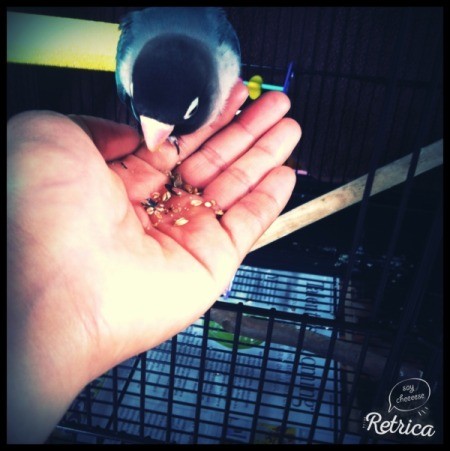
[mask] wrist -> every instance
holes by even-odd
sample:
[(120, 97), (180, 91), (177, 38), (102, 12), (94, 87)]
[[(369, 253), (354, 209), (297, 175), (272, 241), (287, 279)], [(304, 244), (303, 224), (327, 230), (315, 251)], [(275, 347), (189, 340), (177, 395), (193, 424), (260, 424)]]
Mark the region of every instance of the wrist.
[[(76, 307), (92, 297), (80, 283), (71, 284), (71, 278), (68, 272), (59, 270), (60, 266), (56, 260), (39, 258), (33, 245), (16, 246), (8, 252), (7, 332), (7, 390), (8, 442), (35, 443), (44, 441), (55, 425), (66, 411), (72, 401), (87, 383), (96, 377), (101, 370), (99, 359), (95, 359), (96, 339), (95, 331), (88, 326), (89, 320), (81, 315), (87, 311)], [(8, 243), (13, 242), (17, 235), (8, 234)]]

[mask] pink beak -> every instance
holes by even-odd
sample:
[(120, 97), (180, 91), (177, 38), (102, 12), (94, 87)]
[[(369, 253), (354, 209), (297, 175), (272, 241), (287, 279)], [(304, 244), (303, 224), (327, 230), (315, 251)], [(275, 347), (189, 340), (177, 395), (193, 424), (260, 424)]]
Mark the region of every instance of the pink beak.
[(147, 146), (150, 151), (154, 151), (158, 150), (160, 146), (164, 143), (171, 134), (174, 128), (173, 125), (166, 124), (144, 116), (140, 116), (141, 124), (144, 137)]

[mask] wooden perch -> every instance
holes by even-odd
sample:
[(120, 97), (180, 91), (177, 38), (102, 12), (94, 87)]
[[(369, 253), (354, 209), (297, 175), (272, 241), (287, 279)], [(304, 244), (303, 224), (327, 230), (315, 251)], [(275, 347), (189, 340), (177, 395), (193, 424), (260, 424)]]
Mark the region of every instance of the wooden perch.
[[(337, 338), (335, 344), (332, 358), (340, 363), (351, 367), (355, 369), (357, 365), (361, 350), (361, 345), (358, 343), (353, 343)], [(241, 321), (240, 332), (241, 336), (263, 341), (266, 340), (267, 334), (268, 320), (254, 317), (243, 316)], [(280, 323), (275, 321), (273, 326), (271, 342), (293, 347), (297, 347), (299, 329), (292, 325)], [(303, 344), (303, 349), (323, 358), (326, 358), (330, 342), (330, 337), (317, 333), (311, 331), (306, 329)], [(386, 357), (368, 350), (366, 351), (362, 372), (374, 379), (379, 379), (383, 372), (386, 361)], [(210, 318), (221, 325), (225, 331), (232, 333), (235, 331), (236, 318), (237, 312), (229, 312), (216, 308), (212, 308)], [(408, 364), (403, 364), (401, 368), (402, 374), (408, 377), (413, 377), (419, 374), (418, 370)]]
[[(364, 190), (367, 179), (367, 174), (296, 208), (278, 217), (254, 245), (251, 251), (258, 249), (287, 235), (356, 203), (362, 200)], [(407, 176), (412, 154), (408, 155), (381, 168), (376, 171), (370, 196), (379, 193), (405, 181)], [(414, 176), (419, 175), (442, 164), (443, 160), (443, 139), (426, 147), (422, 148)]]
[[(365, 175), (328, 193), (298, 207), (278, 217), (274, 222), (255, 244), (251, 251), (258, 249), (287, 235), (356, 203), (362, 200), (363, 195), (368, 176)], [(405, 181), (412, 157), (412, 153), (381, 168), (376, 171), (370, 195), (374, 195), (397, 185)], [(414, 176), (419, 175), (442, 164), (443, 160), (443, 139), (426, 147), (422, 148)], [(345, 365), (355, 368), (357, 364), (361, 350), (361, 345), (357, 343), (351, 343), (338, 338), (335, 343), (333, 359)], [(325, 358), (328, 352), (330, 341), (329, 337), (305, 329), (303, 348), (308, 351)], [(241, 326), (241, 335), (259, 340), (266, 340), (268, 320), (243, 316)], [(272, 342), (294, 347), (297, 346), (299, 330), (294, 326), (275, 322), (273, 327)], [(362, 371), (375, 379), (381, 378), (387, 358), (367, 350), (365, 357)], [(226, 331), (234, 333), (236, 313), (211, 309), (211, 319), (220, 324)], [(409, 377), (418, 376), (418, 369), (405, 363), (401, 368), (402, 374)]]

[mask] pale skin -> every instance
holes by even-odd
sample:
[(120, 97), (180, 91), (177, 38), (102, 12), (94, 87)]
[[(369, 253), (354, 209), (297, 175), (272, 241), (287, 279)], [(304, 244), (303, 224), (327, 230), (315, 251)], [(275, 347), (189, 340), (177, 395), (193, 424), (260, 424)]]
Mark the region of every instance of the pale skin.
[[(86, 384), (121, 362), (168, 339), (192, 323), (208, 310), (223, 291), (253, 244), (279, 214), (288, 201), (295, 183), (294, 171), (283, 165), (300, 138), (300, 127), (294, 120), (284, 117), (290, 106), (288, 98), (280, 93), (268, 93), (235, 118), (235, 113), (245, 100), (247, 89), (239, 82), (234, 88), (225, 110), (215, 123), (180, 139), (180, 157), (169, 143), (157, 152), (149, 152), (134, 129), (125, 125), (85, 116), (69, 117), (50, 112), (36, 111), (23, 113), (8, 121), (7, 199), (8, 249), (7, 359), (8, 369), (7, 394), (8, 442), (39, 443), (45, 440), (73, 400)], [(140, 202), (168, 182), (167, 170), (177, 170), (187, 183), (204, 189), (203, 199), (214, 199), (226, 213), (218, 219), (212, 210), (203, 206), (189, 209), (186, 214), (188, 223), (178, 227), (168, 220), (155, 227)]]

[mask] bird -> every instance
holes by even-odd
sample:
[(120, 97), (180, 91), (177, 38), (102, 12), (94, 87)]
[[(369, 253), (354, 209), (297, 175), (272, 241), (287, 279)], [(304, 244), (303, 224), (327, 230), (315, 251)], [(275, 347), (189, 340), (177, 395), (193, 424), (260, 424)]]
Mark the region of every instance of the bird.
[(157, 150), (167, 140), (173, 143), (179, 156), (180, 151), (177, 137), (194, 132), (200, 128), (214, 121), (223, 110), (232, 88), (240, 77), (241, 58), (240, 43), (235, 30), (227, 18), (224, 9), (217, 7), (150, 7), (127, 14), (119, 24), (120, 35), (117, 47), (115, 76), (118, 96), (129, 108), (139, 124), (147, 147), (151, 151)]

